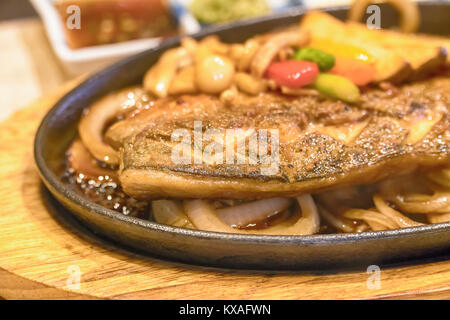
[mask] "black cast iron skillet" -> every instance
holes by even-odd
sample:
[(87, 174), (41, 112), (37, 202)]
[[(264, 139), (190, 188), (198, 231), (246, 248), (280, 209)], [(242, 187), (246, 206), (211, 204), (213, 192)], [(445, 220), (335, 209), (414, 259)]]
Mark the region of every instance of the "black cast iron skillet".
[[(178, 228), (126, 216), (98, 205), (74, 191), (60, 180), (59, 176), (66, 149), (76, 134), (76, 126), (83, 109), (108, 92), (140, 82), (144, 73), (158, 58), (163, 51), (179, 44), (179, 38), (173, 38), (156, 48), (123, 60), (95, 74), (71, 91), (54, 106), (41, 123), (35, 138), (35, 159), (43, 181), (53, 195), (91, 230), (128, 247), (157, 256), (195, 264), (234, 268), (257, 269), (328, 269), (390, 263), (450, 252), (450, 223), (446, 223), (394, 230), (353, 234), (335, 234), (304, 236), (277, 236), (230, 234), (210, 232)], [(209, 34), (217, 34), (226, 42), (240, 42), (255, 34), (272, 30), (279, 27), (297, 23), (304, 12), (299, 8), (288, 13), (206, 30), (194, 37), (199, 38)], [(422, 20), (421, 32), (449, 35), (450, 31), (450, 3), (429, 2), (420, 4)], [(382, 6), (382, 20), (384, 28), (395, 24), (398, 17), (389, 6)], [(346, 17), (347, 8), (335, 8), (328, 11), (342, 20)]]

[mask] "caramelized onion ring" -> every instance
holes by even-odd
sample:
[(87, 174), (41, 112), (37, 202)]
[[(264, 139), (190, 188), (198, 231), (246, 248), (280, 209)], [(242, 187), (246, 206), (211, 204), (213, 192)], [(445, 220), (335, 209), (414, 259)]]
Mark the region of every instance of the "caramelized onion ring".
[(302, 217), (286, 232), (293, 232), (293, 234), (314, 234), (319, 232), (320, 224), (320, 217), (317, 208), (311, 195), (308, 194), (297, 197), (297, 200), (301, 209)]
[[(121, 90), (115, 93), (112, 93), (102, 98), (93, 104), (90, 108), (86, 110), (79, 123), (78, 130), (81, 139), (84, 145), (96, 159), (110, 165), (115, 165), (119, 164), (119, 156), (117, 151), (103, 141), (103, 132), (108, 122), (109, 122), (121, 111), (135, 106), (134, 103), (137, 97), (143, 96), (145, 93), (143, 89), (139, 87), (134, 87)], [(129, 97), (131, 93), (134, 97)]]
[(99, 166), (97, 161), (88, 151), (80, 139), (76, 139), (72, 144), (67, 153), (67, 157), (69, 162), (69, 166), (78, 174), (82, 174), (90, 179), (97, 179), (101, 176), (104, 177), (108, 177), (114, 181), (118, 181), (117, 175), (116, 171), (109, 169), (103, 168)]
[(184, 212), (181, 204), (175, 201), (167, 200), (158, 200), (152, 202), (152, 208), (153, 216), (156, 222), (174, 226), (179, 227), (194, 228), (192, 224)]
[(260, 222), (285, 210), (289, 207), (291, 203), (290, 199), (284, 198), (274, 198), (270, 199), (267, 199), (249, 202), (240, 205), (228, 207), (216, 210), (216, 213), (221, 220), (231, 226), (235, 227), (245, 227), (252, 223)]
[[(419, 26), (420, 22), (420, 12), (417, 4), (412, 1), (408, 0), (385, 0), (385, 2), (390, 3), (399, 13), (401, 17), (400, 28), (403, 32), (408, 33), (412, 33), (416, 32)], [(350, 9), (349, 14), (348, 20), (358, 22), (360, 22), (365, 13), (366, 9), (370, 4), (375, 3), (381, 1), (367, 0), (355, 0), (353, 4)]]
[(320, 220), (316, 205), (310, 195), (304, 195), (297, 198), (297, 200), (300, 206), (302, 215), (297, 221), (292, 224), (288, 225), (284, 223), (260, 230), (244, 230), (231, 227), (219, 219), (213, 207), (207, 202), (203, 200), (188, 200), (183, 203), (186, 214), (195, 227), (200, 230), (229, 233), (250, 234), (273, 235), (301, 235), (317, 233), (319, 230), (320, 224)]
[(230, 233), (246, 233), (242, 230), (236, 229), (231, 227), (225, 223), (220, 220), (216, 214), (214, 208), (211, 207), (207, 201), (201, 200), (188, 200), (183, 202), (185, 212), (189, 219), (197, 229), (207, 231), (221, 232)]

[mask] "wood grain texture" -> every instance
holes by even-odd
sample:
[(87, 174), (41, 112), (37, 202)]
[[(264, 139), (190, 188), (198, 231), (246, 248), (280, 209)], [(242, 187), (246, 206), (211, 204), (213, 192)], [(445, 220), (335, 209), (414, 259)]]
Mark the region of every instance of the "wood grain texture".
[[(71, 87), (73, 83), (65, 86), (60, 92), (42, 99), (14, 115), (0, 127), (0, 296), (7, 299), (39, 298), (60, 299), (368, 299), (373, 298), (390, 299), (394, 298), (409, 299), (450, 299), (450, 262), (447, 257), (417, 262), (404, 266), (381, 267), (381, 289), (368, 289), (366, 283), (369, 276), (364, 270), (360, 271), (328, 273), (260, 272), (229, 270), (192, 266), (152, 258), (128, 251), (103, 240), (85, 229), (52, 199), (41, 183), (32, 156), (32, 144), (35, 131), (43, 115), (61, 94)], [(70, 289), (66, 287), (69, 266), (77, 266), (81, 272), (80, 289)]]

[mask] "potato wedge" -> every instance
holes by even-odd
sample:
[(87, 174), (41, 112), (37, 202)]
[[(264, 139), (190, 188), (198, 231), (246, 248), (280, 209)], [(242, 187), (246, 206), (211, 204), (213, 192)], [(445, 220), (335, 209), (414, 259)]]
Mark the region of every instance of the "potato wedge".
[(328, 37), (340, 41), (358, 46), (370, 53), (376, 59), (375, 66), (377, 70), (376, 82), (387, 81), (395, 83), (414, 80), (421, 78), (438, 69), (446, 63), (449, 63), (449, 58), (447, 53), (450, 46), (450, 39), (430, 36), (416, 35), (410, 35), (388, 30), (369, 30), (365, 25), (354, 22), (349, 22), (345, 23), (337, 19), (326, 13), (320, 12), (310, 12), (301, 22), (301, 26), (309, 31), (313, 37)]
[(301, 21), (301, 27), (310, 32), (312, 38), (329, 38), (335, 41), (359, 47), (367, 52), (375, 58), (375, 67), (377, 71), (375, 78), (375, 82), (389, 81), (395, 83), (401, 82), (411, 74), (411, 68), (407, 61), (399, 55), (391, 50), (386, 49), (374, 42), (368, 41), (361, 36), (359, 30), (349, 30), (346, 24), (326, 13), (317, 11), (312, 11), (305, 16)]
[(449, 68), (450, 66), (450, 38), (446, 37), (435, 36), (424, 34), (420, 34), (413, 36), (415, 37), (420, 41), (425, 41), (430, 43), (434, 43), (436, 46), (440, 46), (441, 48), (445, 49), (446, 53), (446, 64)]
[(356, 34), (360, 39), (374, 42), (389, 50), (393, 51), (409, 63), (413, 71), (407, 80), (416, 80), (425, 76), (443, 66), (446, 62), (447, 50), (442, 46), (444, 42), (430, 41), (414, 35), (406, 34), (388, 30), (369, 30), (362, 24), (351, 22), (345, 24), (352, 34)]

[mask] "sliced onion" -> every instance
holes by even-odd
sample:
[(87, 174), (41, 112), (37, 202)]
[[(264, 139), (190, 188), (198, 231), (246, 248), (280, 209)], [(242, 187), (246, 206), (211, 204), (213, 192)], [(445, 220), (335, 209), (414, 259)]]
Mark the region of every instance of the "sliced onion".
[(158, 200), (156, 201), (152, 201), (152, 208), (153, 216), (156, 222), (169, 225), (176, 226), (176, 227), (195, 228), (184, 212), (183, 208), (180, 203), (174, 201), (166, 200)]
[(76, 139), (72, 144), (68, 151), (68, 154), (67, 154), (70, 167), (77, 173), (82, 174), (90, 179), (97, 179), (100, 177), (108, 177), (114, 181), (118, 181), (117, 175), (116, 171), (100, 167), (96, 159), (91, 155), (83, 144), (80, 139)]
[(78, 128), (79, 135), (85, 146), (96, 159), (108, 164), (113, 165), (119, 164), (119, 156), (117, 151), (103, 141), (103, 133), (106, 126), (120, 111), (134, 107), (137, 99), (145, 95), (145, 91), (141, 88), (135, 87), (121, 90), (115, 93), (110, 94), (102, 98), (91, 106), (81, 118)]
[(317, 208), (311, 195), (308, 194), (297, 197), (300, 210), (292, 216), (292, 218), (287, 221), (270, 227), (265, 229), (257, 230), (250, 230), (249, 232), (254, 234), (277, 235), (310, 235), (319, 232), (320, 226), (320, 217)]
[(273, 198), (271, 199), (267, 199), (245, 203), (240, 205), (228, 207), (216, 210), (216, 214), (222, 221), (231, 226), (236, 227), (247, 227), (249, 224), (261, 222), (272, 216), (273, 216), (287, 209), (292, 203), (290, 199), (284, 198)]
[(206, 231), (210, 231), (232, 233), (246, 233), (238, 229), (233, 228), (228, 225), (220, 220), (216, 214), (214, 208), (211, 207), (207, 201), (201, 200), (185, 200), (183, 204), (185, 212), (189, 219), (197, 229)]
[(311, 195), (307, 194), (296, 198), (302, 211), (302, 216), (299, 220), (291, 229), (291, 231), (295, 231), (294, 235), (295, 234), (313, 234), (319, 232), (320, 224), (320, 217), (317, 208), (313, 199)]
[(336, 216), (331, 213), (324, 207), (323, 206), (319, 206), (320, 212), (321, 217), (329, 224), (339, 230), (349, 233), (354, 231), (353, 227), (347, 223), (342, 219), (340, 217)]
[[(196, 228), (201, 230), (210, 231), (230, 233), (249, 234), (274, 235), (297, 235), (318, 233), (320, 225), (320, 220), (318, 212), (311, 195), (305, 195), (297, 198), (302, 212), (302, 217), (289, 225), (287, 221), (265, 229), (257, 230), (246, 230), (234, 228), (231, 227), (219, 219), (213, 207), (207, 202), (203, 200), (188, 200), (183, 203), (186, 214)], [(292, 218), (296, 218), (295, 214)]]

